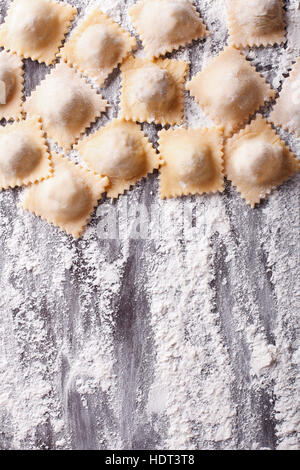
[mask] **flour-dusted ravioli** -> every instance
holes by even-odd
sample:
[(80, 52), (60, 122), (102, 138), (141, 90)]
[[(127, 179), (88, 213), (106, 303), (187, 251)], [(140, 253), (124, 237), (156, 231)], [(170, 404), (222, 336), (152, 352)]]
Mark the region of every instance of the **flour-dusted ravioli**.
[(300, 170), (300, 163), (286, 145), (262, 116), (259, 115), (251, 124), (227, 141), (225, 148), (225, 174), (229, 178), (245, 200), (249, 204), (253, 207), (269, 194), (274, 189), (293, 175)]
[(186, 62), (182, 61), (165, 59), (166, 60), (159, 59), (154, 62), (149, 59), (129, 57), (121, 66), (122, 74), (121, 117), (127, 120), (153, 123), (164, 125), (171, 124), (169, 125), (179, 124), (183, 122), (184, 100), (184, 81), (188, 66)]
[(80, 154), (89, 167), (97, 173), (101, 175), (105, 175), (109, 177), (110, 185), (107, 190), (108, 197), (116, 198), (123, 193), (138, 181), (159, 167), (161, 163), (160, 157), (156, 152), (141, 130), (140, 126), (135, 123), (124, 121), (119, 119), (115, 119), (107, 125), (89, 136), (78, 143), (77, 148)]
[(136, 45), (136, 40), (132, 37), (116, 23), (114, 22), (99, 10), (93, 10), (74, 31), (71, 37), (59, 54), (64, 60), (77, 68), (80, 72), (97, 81), (98, 86), (102, 86), (109, 75), (129, 54)]
[(234, 48), (227, 47), (187, 84), (186, 88), (190, 91), (191, 94), (217, 124), (224, 126), (226, 136), (230, 135), (247, 121), (250, 115), (264, 105), (265, 101), (269, 100), (275, 96), (275, 92), (256, 71), (254, 67), (250, 64), (240, 52)]
[(35, 117), (30, 119), (19, 121), (4, 127), (0, 127), (0, 190), (30, 184), (44, 179), (50, 176), (53, 170), (51, 166), (50, 157), (42, 128), (41, 121)]
[(39, 62), (43, 62), (49, 65), (55, 61), (56, 55), (67, 32), (78, 10), (67, 3), (58, 2), (51, 0), (13, 0), (4, 23), (0, 29), (0, 46), (2, 46), (7, 50), (11, 50), (19, 54), (21, 57), (30, 58)]
[(280, 92), (280, 96), (274, 107), (274, 109), (269, 118), (276, 126), (281, 126), (300, 137), (300, 56), (297, 60), (289, 77), (283, 84), (282, 91)]
[(106, 109), (107, 103), (74, 69), (63, 63), (57, 65), (55, 69), (41, 83), (24, 104), (25, 111), (30, 115), (37, 115), (42, 117), (45, 129), (49, 137), (62, 147), (68, 149), (77, 141), (80, 136), (96, 119)]
[(54, 176), (40, 183), (35, 184), (25, 191), (22, 199), (21, 206), (24, 209), (35, 214), (48, 222), (62, 229), (75, 238), (80, 237), (83, 232), (98, 201), (104, 192), (109, 182), (108, 177), (100, 177), (92, 172), (74, 163), (67, 158), (54, 154), (52, 158), (54, 169)]
[(22, 118), (22, 107), (23, 81), (24, 83), (23, 74), (23, 65), (21, 59), (16, 54), (12, 54), (2, 50), (0, 53), (0, 119), (15, 120)]
[(147, 54), (151, 58), (159, 56), (172, 51), (191, 42), (196, 39), (203, 38), (208, 34), (205, 26), (199, 14), (193, 4), (190, 0), (143, 0), (131, 8), (129, 12), (136, 29), (141, 38)]
[(227, 4), (229, 24), (229, 44), (239, 47), (254, 46), (266, 46), (275, 44), (279, 44), (285, 41), (285, 18), (283, 4), (282, 0), (227, 0)]
[(179, 128), (175, 129), (163, 130), (159, 132), (159, 148), (161, 156), (164, 162), (160, 169), (160, 194), (161, 198), (167, 198), (185, 195), (199, 194), (223, 191), (224, 187), (223, 162), (223, 132), (221, 128), (198, 128), (194, 129), (190, 128)]

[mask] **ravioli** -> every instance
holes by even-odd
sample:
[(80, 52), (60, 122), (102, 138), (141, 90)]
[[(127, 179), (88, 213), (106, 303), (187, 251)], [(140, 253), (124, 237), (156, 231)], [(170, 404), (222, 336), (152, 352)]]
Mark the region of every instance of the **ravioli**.
[(223, 134), (222, 129), (218, 128), (178, 128), (176, 129), (163, 130), (159, 132), (159, 149), (164, 163), (160, 169), (160, 195), (163, 199), (185, 195), (189, 195), (209, 193), (214, 193), (218, 191), (223, 191), (224, 187), (223, 160)]
[(58, 2), (51, 0), (14, 0), (10, 7), (4, 23), (0, 29), (0, 46), (17, 53), (22, 57), (43, 62), (49, 65), (55, 61), (56, 55), (69, 28), (78, 10), (67, 3)]
[(280, 126), (286, 129), (300, 137), (300, 56), (296, 62), (290, 75), (283, 84), (282, 90), (279, 97), (269, 118), (276, 126)]
[(255, 69), (236, 48), (227, 47), (188, 83), (186, 87), (198, 103), (217, 124), (223, 126), (225, 131), (225, 135), (229, 136), (246, 122), (250, 115), (254, 114), (267, 101), (275, 97), (275, 92), (256, 71)]
[(296, 157), (261, 115), (258, 115), (256, 119), (248, 126), (226, 142), (225, 151), (225, 174), (237, 189), (245, 200), (249, 204), (253, 207), (257, 204), (269, 194), (277, 187), (300, 170), (300, 164)]
[(3, 50), (0, 54), (0, 119), (5, 118), (7, 121), (12, 120), (17, 120), (22, 118), (22, 107), (23, 103), (22, 99), (23, 91), (23, 65), (21, 59), (15, 54), (9, 53)]
[(57, 65), (55, 69), (41, 83), (24, 104), (25, 111), (30, 115), (37, 115), (42, 117), (45, 129), (49, 138), (53, 139), (56, 143), (67, 150), (74, 144), (85, 131), (107, 107), (107, 102), (73, 69), (64, 63)]
[(115, 119), (107, 125), (79, 142), (76, 148), (90, 169), (101, 175), (105, 175), (109, 177), (110, 185), (107, 189), (107, 193), (108, 197), (116, 198), (127, 190), (148, 174), (158, 168), (161, 162), (160, 158), (137, 124), (117, 119)]
[(264, 46), (285, 43), (285, 18), (283, 4), (282, 0), (246, 0), (228, 0), (227, 4), (229, 23), (229, 44), (239, 47), (254, 46)]
[(70, 39), (65, 45), (59, 54), (63, 60), (77, 68), (80, 72), (93, 79), (95, 79), (98, 85), (102, 86), (109, 75), (129, 54), (136, 46), (136, 40), (132, 37), (116, 23), (114, 22), (99, 10), (93, 10), (83, 21), (80, 25), (76, 27)]
[(4, 127), (0, 127), (0, 190), (25, 185), (48, 178), (52, 172), (50, 157), (46, 143), (40, 119), (34, 117), (30, 119), (19, 121)]
[(160, 56), (186, 45), (196, 39), (203, 39), (208, 33), (204, 24), (199, 14), (193, 4), (190, 0), (143, 0), (131, 8), (129, 12), (132, 20), (137, 31), (142, 40), (147, 55), (151, 58)]
[(184, 81), (188, 66), (186, 62), (182, 61), (165, 59), (166, 60), (159, 59), (153, 62), (150, 59), (134, 58), (129, 57), (123, 64), (121, 68), (122, 72), (121, 117), (127, 120), (153, 123), (164, 125), (170, 124), (171, 125), (183, 123), (184, 99)]
[(82, 234), (98, 201), (104, 192), (109, 182), (107, 177), (102, 178), (72, 162), (68, 158), (55, 154), (52, 157), (54, 168), (54, 176), (40, 183), (36, 183), (24, 192), (21, 204), (22, 208), (40, 217), (48, 222), (62, 229), (75, 238), (79, 238)]

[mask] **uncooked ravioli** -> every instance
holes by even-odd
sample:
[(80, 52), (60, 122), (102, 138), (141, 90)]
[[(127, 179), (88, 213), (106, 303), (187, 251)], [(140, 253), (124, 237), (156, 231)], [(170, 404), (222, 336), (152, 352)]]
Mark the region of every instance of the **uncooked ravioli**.
[(145, 48), (146, 52), (149, 57), (157, 57), (187, 44), (193, 40), (205, 37), (207, 34), (206, 28), (199, 14), (193, 4), (190, 0), (143, 0), (130, 8), (130, 15)]
[(55, 61), (57, 53), (73, 19), (77, 10), (67, 3), (59, 2), (52, 0), (14, 0), (9, 9), (5, 21), (1, 26), (0, 31), (0, 46), (17, 53), (22, 57), (30, 58), (49, 65)]

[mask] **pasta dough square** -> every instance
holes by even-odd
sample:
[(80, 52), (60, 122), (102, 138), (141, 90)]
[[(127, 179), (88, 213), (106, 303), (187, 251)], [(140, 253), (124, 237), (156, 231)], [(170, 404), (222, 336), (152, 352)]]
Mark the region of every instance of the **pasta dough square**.
[(76, 142), (85, 131), (107, 107), (107, 103), (75, 70), (62, 62), (46, 77), (26, 101), (24, 104), (25, 111), (30, 115), (37, 115), (42, 117), (44, 126), (49, 138), (53, 139), (57, 144), (67, 150)]
[(227, 47), (187, 84), (186, 88), (212, 119), (219, 125), (223, 125), (226, 137), (230, 135), (248, 121), (249, 116), (255, 113), (267, 100), (275, 97), (275, 92), (256, 71), (255, 69), (236, 48)]
[(276, 126), (281, 126), (285, 129), (287, 129), (291, 132), (296, 134), (297, 137), (300, 137), (300, 56), (296, 62), (290, 75), (283, 84), (282, 90), (279, 97), (269, 118)]
[(283, 4), (282, 0), (248, 0), (245, 4), (245, 0), (227, 0), (229, 27), (229, 44), (237, 47), (256, 46), (264, 46), (285, 43), (285, 20)]
[(198, 128), (194, 129), (190, 128), (178, 128), (176, 129), (163, 130), (159, 132), (159, 148), (164, 164), (160, 169), (160, 195), (163, 199), (185, 195), (189, 195), (209, 193), (214, 193), (224, 190), (223, 157), (223, 132), (221, 128)]
[(237, 134), (227, 141), (225, 148), (225, 174), (237, 189), (245, 200), (249, 204), (253, 207), (269, 194), (277, 187), (300, 170), (300, 164), (296, 157), (260, 114), (258, 117)]
[(22, 208), (40, 217), (55, 226), (59, 227), (75, 238), (79, 238), (87, 225), (91, 215), (109, 182), (107, 177), (102, 178), (74, 163), (67, 158), (54, 154), (52, 158), (54, 166), (54, 176), (40, 183), (36, 183), (24, 192), (21, 204)]
[(17, 120), (22, 118), (22, 109), (23, 103), (22, 99), (23, 93), (23, 85), (24, 81), (23, 74), (24, 74), (22, 61), (16, 54), (12, 54), (5, 51), (1, 51), (0, 56), (0, 119), (13, 120)]
[(0, 46), (17, 53), (22, 57), (31, 59), (49, 65), (55, 61), (56, 55), (73, 20), (77, 12), (77, 9), (66, 3), (57, 2), (53, 0), (14, 0), (10, 7), (4, 23), (0, 29)]
[(85, 18), (81, 25), (75, 28), (70, 39), (59, 53), (63, 60), (77, 68), (83, 74), (95, 80), (99, 86), (103, 85), (106, 79), (110, 74), (129, 54), (136, 45), (136, 40), (132, 37), (116, 23), (114, 22), (99, 10), (95, 10)]
[(25, 185), (48, 178), (53, 173), (50, 157), (42, 128), (41, 121), (35, 117), (30, 119), (19, 121), (5, 127), (0, 127), (0, 190)]
[(92, 170), (99, 174), (108, 176), (110, 181), (110, 185), (107, 190), (108, 197), (115, 198), (122, 194), (141, 179), (154, 171), (154, 169), (158, 169), (161, 163), (160, 157), (150, 143), (136, 123), (129, 122), (118, 119), (115, 119), (107, 125), (88, 137), (79, 142), (76, 147), (83, 159)]
[(171, 124), (169, 125), (182, 124), (184, 115), (184, 81), (188, 66), (186, 62), (182, 61), (165, 59), (166, 60), (159, 59), (154, 62), (149, 59), (129, 57), (121, 66), (122, 74), (121, 117), (127, 120), (142, 122), (154, 123), (164, 125)]
[(133, 23), (141, 39), (147, 55), (151, 58), (160, 56), (186, 45), (194, 40), (203, 38), (208, 35), (206, 27), (194, 5), (190, 0), (143, 0), (131, 8), (129, 12)]

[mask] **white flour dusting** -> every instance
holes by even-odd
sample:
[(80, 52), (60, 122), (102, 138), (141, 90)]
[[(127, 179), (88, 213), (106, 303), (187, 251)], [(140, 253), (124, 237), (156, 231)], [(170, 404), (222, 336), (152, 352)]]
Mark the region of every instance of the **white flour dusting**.
[[(157, 194), (157, 176), (143, 182), (114, 204), (107, 200), (99, 208), (82, 240), (75, 242), (59, 231), (17, 208), (20, 191), (5, 191), (0, 194), (1, 259), (0, 272), (0, 424), (0, 448), (17, 449), (159, 448), (172, 449), (298, 449), (300, 436), (299, 375), (299, 276), (299, 176), (287, 183), (257, 210), (249, 209), (232, 188), (227, 187), (225, 194), (160, 201)], [(245, 50), (248, 57), (274, 87), (278, 88), (300, 51), (300, 20), (299, 0), (286, 1), (288, 24), (288, 46)], [(196, 3), (211, 33), (210, 37), (171, 55), (191, 62), (190, 76), (198, 72), (209, 58), (223, 49), (227, 35), (224, 0), (203, 0)], [(134, 0), (68, 0), (80, 8), (80, 17), (96, 4), (129, 31), (135, 33), (125, 10)], [(186, 93), (186, 122), (193, 127), (211, 125), (211, 121)], [(117, 116), (120, 77), (115, 73), (102, 92), (112, 105), (108, 117)], [(104, 240), (101, 220), (106, 218), (120, 236), (110, 240)], [(280, 131), (293, 150), (300, 156), (300, 140)], [(154, 126), (144, 125), (144, 130), (153, 142), (157, 142), (157, 131)], [(105, 116), (97, 123), (98, 127), (108, 120)], [(1, 0), (0, 5), (6, 10), (7, 1)], [(149, 226), (139, 226), (148, 217)], [(70, 158), (80, 159), (74, 151)]]

